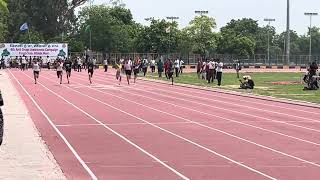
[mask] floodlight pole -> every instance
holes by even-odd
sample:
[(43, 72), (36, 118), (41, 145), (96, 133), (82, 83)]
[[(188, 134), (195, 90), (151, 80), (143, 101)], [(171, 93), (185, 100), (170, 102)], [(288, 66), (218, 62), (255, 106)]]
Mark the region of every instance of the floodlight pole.
[(290, 0), (287, 0), (287, 21), (286, 36), (287, 36), (286, 41), (286, 59), (288, 66), (290, 63)]
[(171, 17), (166, 17), (166, 19), (171, 20), (171, 23), (169, 35), (169, 47), (168, 52), (169, 50), (169, 56), (171, 53), (171, 31), (174, 20), (178, 20), (179, 18), (180, 17), (169, 16)]
[(268, 43), (267, 53), (269, 65), (270, 65), (270, 26), (271, 22), (275, 21), (275, 19), (273, 19), (265, 18), (264, 21), (268, 22), (268, 41), (267, 45)]
[[(197, 10), (196, 9), (195, 14), (199, 14), (201, 16), (205, 15), (209, 13), (209, 11)], [(201, 40), (204, 41), (203, 38), (204, 40), (203, 35), (203, 25), (201, 22)], [(206, 49), (205, 44), (203, 41), (203, 46), (204, 48), (203, 53), (205, 59), (206, 53)]]
[(303, 14), (310, 17), (310, 21), (309, 34), (310, 38), (309, 42), (310, 40), (309, 45), (309, 62), (311, 62), (312, 52), (312, 16), (316, 16), (319, 14), (317, 13), (305, 13)]
[[(92, 51), (92, 28), (90, 25), (89, 32), (89, 41), (90, 51)], [(89, 19), (91, 19), (91, 16), (92, 4), (94, 0), (88, 0), (89, 2), (90, 11), (89, 15)]]

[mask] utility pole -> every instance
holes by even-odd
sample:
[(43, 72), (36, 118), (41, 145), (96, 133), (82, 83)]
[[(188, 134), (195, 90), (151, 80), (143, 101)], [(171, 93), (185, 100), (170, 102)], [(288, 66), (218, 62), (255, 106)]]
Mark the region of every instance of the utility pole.
[(290, 0), (287, 0), (287, 20), (286, 35), (287, 36), (286, 41), (286, 62), (288, 66), (290, 63)]
[(274, 22), (276, 20), (274, 19), (265, 18), (264, 21), (268, 22), (268, 41), (267, 45), (268, 44), (267, 51), (267, 55), (269, 66), (270, 64), (270, 26), (271, 22)]
[[(90, 51), (92, 51), (92, 28), (90, 25), (89, 34), (89, 41)], [(89, 2), (90, 11), (89, 15), (89, 19), (91, 19), (91, 16), (92, 4), (94, 0), (88, 0)]]
[(303, 14), (310, 17), (309, 35), (310, 36), (309, 49), (309, 62), (311, 62), (312, 52), (312, 16), (316, 16), (319, 14), (317, 13), (305, 13)]

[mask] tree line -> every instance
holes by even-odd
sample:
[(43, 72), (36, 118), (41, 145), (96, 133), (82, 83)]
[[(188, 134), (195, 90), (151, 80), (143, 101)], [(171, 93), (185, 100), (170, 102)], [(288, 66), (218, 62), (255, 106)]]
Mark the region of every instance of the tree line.
[[(216, 25), (215, 18), (204, 15), (197, 16), (183, 29), (178, 29), (178, 22), (161, 19), (150, 19), (150, 25), (146, 26), (140, 24), (134, 21), (131, 11), (117, 1), (112, 1), (112, 5), (96, 5), (83, 7), (76, 15), (76, 8), (85, 3), (87, 0), (7, 0), (0, 0), (0, 42), (13, 42), (32, 43), (55, 42), (64, 42), (69, 43), (70, 51), (77, 52), (81, 52), (90, 47), (90, 41), (94, 51), (121, 53), (137, 52), (142, 53), (166, 53), (171, 52), (186, 53), (190, 52), (207, 56), (211, 54), (226, 54), (235, 55), (241, 57), (247, 57), (256, 54), (267, 54), (268, 32), (270, 37), (270, 55), (283, 55), (285, 47), (285, 32), (278, 34), (273, 26), (259, 26), (258, 21), (250, 18), (234, 19), (229, 22), (218, 31)], [(303, 35), (298, 35), (295, 31), (291, 31), (291, 54), (296, 55), (307, 55), (309, 51), (309, 34)], [(312, 52), (317, 55), (320, 51), (320, 30), (317, 26), (312, 28), (313, 43)], [(28, 32), (20, 32), (19, 27), (27, 21), (30, 28)]]

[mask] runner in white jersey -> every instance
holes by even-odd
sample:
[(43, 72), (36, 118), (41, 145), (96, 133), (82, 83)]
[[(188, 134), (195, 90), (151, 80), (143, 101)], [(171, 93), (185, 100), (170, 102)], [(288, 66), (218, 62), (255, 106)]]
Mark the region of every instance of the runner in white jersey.
[(127, 59), (125, 62), (124, 67), (127, 78), (128, 85), (130, 85), (130, 82), (132, 70), (132, 60), (131, 59)]
[(108, 70), (108, 61), (106, 57), (103, 62), (105, 71), (106, 73)]
[(23, 55), (21, 62), (21, 66), (23, 71), (26, 70), (27, 61), (25, 55)]
[(63, 64), (61, 60), (59, 60), (57, 64), (57, 77), (60, 78), (60, 84), (62, 84), (62, 80), (63, 68)]
[(34, 76), (35, 84), (37, 84), (37, 80), (39, 77), (40, 70), (40, 66), (38, 62), (39, 61), (35, 61), (33, 65), (33, 70)]

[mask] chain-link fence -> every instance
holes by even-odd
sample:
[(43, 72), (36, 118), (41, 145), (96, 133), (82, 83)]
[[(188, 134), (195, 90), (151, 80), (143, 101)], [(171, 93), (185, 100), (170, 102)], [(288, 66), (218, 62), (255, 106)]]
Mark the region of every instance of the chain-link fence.
[[(206, 58), (220, 59), (224, 64), (229, 65), (233, 64), (236, 60), (240, 60), (242, 65), (253, 66), (281, 66), (285, 65), (294, 66), (308, 66), (311, 62), (320, 60), (320, 55), (311, 56), (307, 55), (291, 55), (289, 59), (289, 64), (287, 57), (283, 55), (270, 55), (269, 57), (265, 54), (258, 54), (248, 57), (239, 57), (235, 55), (223, 54), (213, 54)], [(111, 53), (93, 52), (89, 55), (97, 59), (97, 63), (102, 63), (106, 57), (110, 63), (117, 61), (123, 58), (128, 58), (135, 59), (138, 57), (142, 59), (146, 58), (150, 60), (152, 59), (157, 60), (161, 59), (160, 58), (164, 60), (168, 58), (175, 59), (179, 58), (185, 62), (185, 65), (193, 65), (197, 64), (198, 59), (202, 59), (200, 54), (186, 53), (174, 53), (168, 54), (162, 53)], [(79, 56), (83, 57), (87, 54), (80, 52), (71, 52), (69, 56), (73, 57)]]

